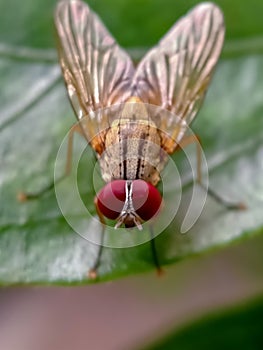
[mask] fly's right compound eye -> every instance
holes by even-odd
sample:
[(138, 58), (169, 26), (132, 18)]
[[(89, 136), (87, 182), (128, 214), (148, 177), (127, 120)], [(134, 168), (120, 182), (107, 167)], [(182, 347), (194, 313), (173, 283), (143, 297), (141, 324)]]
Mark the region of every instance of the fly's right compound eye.
[(147, 221), (154, 217), (158, 212), (161, 206), (162, 200), (161, 194), (159, 192), (152, 184), (140, 179), (138, 179), (133, 181), (132, 186), (132, 199), (134, 208), (136, 213), (143, 221)]

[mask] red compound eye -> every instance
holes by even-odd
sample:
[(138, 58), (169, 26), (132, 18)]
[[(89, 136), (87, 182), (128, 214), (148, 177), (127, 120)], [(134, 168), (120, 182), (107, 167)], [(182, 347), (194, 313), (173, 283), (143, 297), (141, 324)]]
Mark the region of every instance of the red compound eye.
[(107, 184), (102, 188), (97, 197), (98, 201), (98, 207), (101, 213), (106, 217), (110, 219), (115, 220), (120, 214), (123, 208), (125, 200), (126, 195), (125, 190), (125, 185), (126, 181), (124, 180), (116, 180)]
[[(146, 221), (150, 219), (156, 214), (160, 207), (162, 200), (161, 196), (157, 189), (152, 185), (148, 183), (143, 180), (133, 180), (132, 183), (132, 188), (131, 192), (132, 196), (132, 206), (136, 212), (143, 221)], [(123, 209), (126, 198), (126, 180), (115, 180), (105, 185), (99, 193), (97, 197), (97, 204), (100, 211), (104, 216), (108, 218), (113, 220), (117, 219)]]
[(160, 207), (162, 200), (162, 198), (159, 192), (152, 184), (148, 183), (143, 180), (134, 180), (132, 184), (132, 193), (133, 193), (132, 197), (134, 208), (137, 214), (145, 221), (150, 219), (156, 214)]

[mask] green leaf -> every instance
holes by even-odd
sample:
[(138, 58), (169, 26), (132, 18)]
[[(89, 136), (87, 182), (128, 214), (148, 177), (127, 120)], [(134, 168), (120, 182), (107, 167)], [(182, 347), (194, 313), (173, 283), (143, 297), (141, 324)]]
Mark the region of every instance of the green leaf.
[(247, 302), (242, 305), (230, 308), (226, 311), (222, 311), (206, 316), (179, 329), (169, 335), (151, 346), (143, 349), (154, 350), (163, 349), (168, 350), (177, 348), (181, 350), (200, 349), (204, 350), (212, 348), (216, 350), (237, 348), (241, 350), (246, 349), (257, 350), (261, 349), (263, 340), (262, 330), (263, 302), (262, 298)]
[[(17, 202), (16, 195), (19, 190), (37, 191), (52, 181), (55, 161), (58, 149), (67, 131), (75, 120), (67, 98), (53, 50), (54, 40), (52, 29), (53, 1), (45, 2), (25, 0), (21, 12), (4, 2), (0, 3), (0, 12), (6, 14), (0, 24), (1, 41), (0, 46), (1, 105), (0, 120), (0, 196), (0, 283), (5, 285), (17, 283), (87, 283), (86, 274), (95, 259), (98, 247), (75, 234), (62, 215), (53, 192), (47, 194), (40, 199), (22, 204)], [(210, 185), (216, 192), (230, 200), (241, 201), (247, 204), (249, 210), (241, 212), (228, 211), (208, 197), (203, 213), (194, 227), (185, 235), (180, 234), (180, 226), (192, 193), (191, 172), (183, 154), (175, 154), (174, 159), (183, 177), (184, 188), (182, 205), (176, 218), (157, 239), (157, 247), (161, 263), (166, 265), (195, 254), (207, 251), (262, 232), (263, 223), (262, 212), (263, 190), (262, 167), (263, 113), (263, 56), (240, 56), (236, 47), (243, 43), (241, 54), (249, 52), (252, 46), (254, 52), (261, 52), (260, 39), (254, 40), (254, 36), (260, 38), (263, 33), (263, 25), (259, 16), (261, 5), (235, 0), (230, 4), (226, 1), (217, 2), (224, 8), (228, 27), (227, 44), (235, 53), (235, 58), (221, 60), (204, 105), (192, 127), (202, 139), (210, 171)], [(152, 45), (168, 28), (174, 20), (196, 2), (184, 3), (145, 1), (144, 7), (138, 2), (114, 0), (110, 5), (106, 2), (90, 2), (114, 34), (124, 46), (145, 47)], [(125, 275), (154, 269), (149, 242), (136, 247), (124, 249), (104, 249), (99, 273), (101, 280), (111, 279)], [(81, 193), (91, 213), (95, 216), (93, 180), (94, 157), (89, 150), (81, 162), (79, 174)], [(73, 201), (69, 206), (72, 210), (71, 217), (82, 224), (88, 222), (87, 230), (91, 233), (99, 233), (99, 225), (96, 221), (74, 212), (76, 205)], [(168, 203), (172, 203), (177, 194), (170, 175), (168, 187)], [(70, 196), (70, 188), (60, 184), (65, 196)], [(8, 24), (11, 13), (14, 17), (15, 29)], [(248, 12), (255, 15), (253, 21), (249, 20)], [(197, 200), (194, 210), (198, 210), (199, 204)], [(169, 179), (168, 169), (163, 173)], [(63, 172), (62, 160), (59, 169)]]

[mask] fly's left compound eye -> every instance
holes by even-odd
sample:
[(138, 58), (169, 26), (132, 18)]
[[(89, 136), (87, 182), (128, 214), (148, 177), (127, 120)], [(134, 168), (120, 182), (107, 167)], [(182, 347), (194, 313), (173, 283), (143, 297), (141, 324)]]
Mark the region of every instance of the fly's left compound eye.
[(123, 208), (125, 202), (126, 194), (125, 190), (125, 186), (126, 180), (116, 180), (107, 184), (102, 188), (97, 197), (98, 200), (97, 204), (100, 211), (104, 216), (114, 221), (120, 214)]
[(143, 180), (134, 180), (132, 184), (132, 200), (134, 208), (136, 212), (142, 220), (146, 221), (150, 220), (153, 216), (157, 214), (162, 202), (162, 198), (158, 190), (152, 184), (147, 182)]

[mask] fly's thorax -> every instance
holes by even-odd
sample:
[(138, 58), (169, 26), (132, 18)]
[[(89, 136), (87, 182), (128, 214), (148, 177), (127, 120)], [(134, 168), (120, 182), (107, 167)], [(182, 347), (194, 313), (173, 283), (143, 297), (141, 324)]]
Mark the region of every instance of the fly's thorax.
[(131, 119), (133, 118), (126, 119), (122, 119), (114, 121), (108, 130), (105, 139), (105, 150), (99, 158), (103, 179), (107, 182), (117, 179), (128, 179), (126, 180), (142, 179), (155, 185), (159, 182), (160, 176), (160, 165), (163, 151), (161, 147), (161, 141), (159, 133), (154, 123), (150, 120), (143, 119), (141, 120)]

